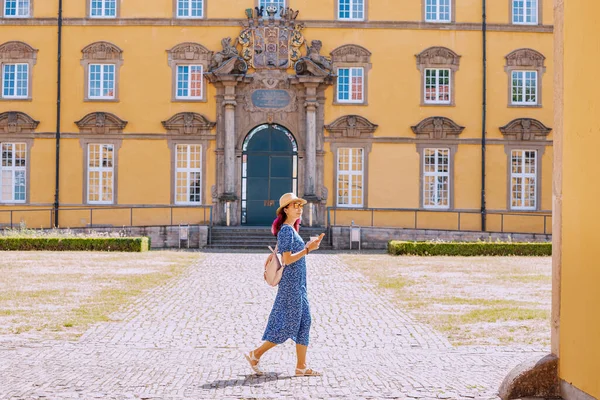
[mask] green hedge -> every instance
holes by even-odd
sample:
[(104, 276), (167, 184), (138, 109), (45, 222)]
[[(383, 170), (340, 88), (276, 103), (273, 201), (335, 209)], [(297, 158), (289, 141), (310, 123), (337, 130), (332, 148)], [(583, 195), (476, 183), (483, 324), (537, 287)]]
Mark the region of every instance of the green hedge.
[(438, 255), (449, 256), (552, 256), (552, 243), (515, 243), (493, 242), (417, 242), (395, 241), (388, 241), (388, 253), (392, 255), (407, 255), (430, 256)]
[(149, 250), (150, 244), (149, 238), (145, 237), (129, 238), (73, 238), (39, 237), (35, 238), (19, 237), (0, 237), (0, 251), (104, 251), (127, 252), (144, 252)]

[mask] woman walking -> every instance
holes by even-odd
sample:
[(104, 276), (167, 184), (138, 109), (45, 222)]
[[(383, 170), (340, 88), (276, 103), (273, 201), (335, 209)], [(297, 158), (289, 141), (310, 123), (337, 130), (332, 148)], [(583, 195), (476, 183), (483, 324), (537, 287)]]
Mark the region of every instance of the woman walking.
[(260, 375), (264, 374), (259, 367), (259, 361), (263, 354), (277, 345), (291, 339), (296, 342), (297, 362), (295, 376), (320, 376), (321, 373), (306, 367), (306, 355), (309, 342), (309, 335), (311, 320), (309, 304), (307, 294), (306, 271), (306, 256), (311, 252), (318, 249), (324, 234), (305, 243), (298, 233), (302, 213), (306, 200), (299, 198), (294, 193), (286, 193), (280, 199), (280, 206), (277, 210), (277, 216), (272, 226), (272, 233), (277, 236), (277, 244), (278, 252), (282, 254), (282, 261), (285, 266), (276, 297), (263, 338), (263, 344), (245, 356), (254, 372)]

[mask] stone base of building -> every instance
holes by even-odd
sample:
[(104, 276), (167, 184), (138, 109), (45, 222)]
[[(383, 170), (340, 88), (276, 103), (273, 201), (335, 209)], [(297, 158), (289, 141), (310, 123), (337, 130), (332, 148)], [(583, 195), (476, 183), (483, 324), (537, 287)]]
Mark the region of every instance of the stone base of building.
[(76, 234), (103, 233), (116, 233), (131, 237), (138, 237), (145, 236), (151, 239), (151, 249), (172, 248), (191, 248), (195, 249), (207, 247), (209, 235), (208, 225), (190, 225), (182, 228), (178, 226), (157, 226), (135, 227), (102, 227), (84, 228), (58, 229), (58, 231), (68, 231)]
[[(552, 242), (552, 236), (541, 234), (509, 233), (477, 232), (467, 231), (421, 230), (397, 228), (366, 227), (360, 227), (360, 249), (386, 249), (388, 240), (425, 241), (433, 240), (454, 241), (496, 241), (529, 242)], [(350, 243), (351, 227), (347, 226), (332, 226), (331, 233), (332, 248), (336, 250), (345, 250), (351, 248)], [(352, 249), (358, 249), (358, 242), (352, 242)]]

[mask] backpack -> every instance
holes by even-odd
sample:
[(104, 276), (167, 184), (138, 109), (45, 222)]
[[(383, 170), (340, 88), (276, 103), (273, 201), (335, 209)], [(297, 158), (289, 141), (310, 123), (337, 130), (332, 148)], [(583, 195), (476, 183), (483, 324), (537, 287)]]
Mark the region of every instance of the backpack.
[(283, 272), (285, 266), (277, 253), (277, 244), (274, 249), (270, 246), (268, 247), (271, 252), (268, 257), (265, 263), (264, 272), (264, 278), (267, 283), (271, 286), (277, 286), (281, 279)]

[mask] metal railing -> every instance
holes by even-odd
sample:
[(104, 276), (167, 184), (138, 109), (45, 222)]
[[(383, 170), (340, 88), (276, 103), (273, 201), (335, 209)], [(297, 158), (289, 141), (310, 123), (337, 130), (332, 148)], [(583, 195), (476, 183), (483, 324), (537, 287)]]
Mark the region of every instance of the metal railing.
[[(411, 223), (399, 224), (398, 228), (413, 229), (428, 229), (462, 231), (481, 231), (480, 222), (478, 229), (466, 228), (465, 230), (464, 221), (465, 215), (475, 215), (480, 218), (481, 214), (481, 210), (454, 210), (432, 209), (394, 208), (357, 208), (335, 207), (327, 207), (327, 227), (336, 226), (338, 222), (338, 214), (352, 214), (356, 217), (363, 216), (362, 221), (364, 221), (364, 214), (367, 213), (370, 221), (368, 224), (360, 224), (358, 225), (374, 227), (383, 225), (375, 223), (376, 214), (387, 213), (392, 213), (397, 215), (404, 214), (412, 214)], [(552, 222), (552, 212), (524, 211), (506, 211), (490, 210), (486, 212), (489, 220), (491, 216), (497, 216), (499, 219), (499, 230), (488, 229), (487, 232), (514, 233), (549, 234), (548, 229)], [(435, 228), (436, 224), (429, 222), (426, 226), (420, 222), (419, 216), (427, 214), (431, 215), (436, 213), (455, 216), (456, 219), (450, 228), (448, 223), (438, 222), (440, 228)], [(534, 219), (540, 221), (540, 228), (543, 224), (543, 230), (532, 232), (520, 230), (506, 230), (506, 221), (509, 216), (513, 220), (510, 226), (514, 226), (520, 224), (514, 219), (520, 219), (522, 224), (526, 222), (530, 222)], [(346, 220), (343, 225), (351, 225)]]
[[(122, 227), (168, 226), (179, 225), (183, 223), (198, 225), (204, 225), (213, 226), (213, 206), (191, 206), (165, 205), (127, 206), (117, 206), (69, 207), (60, 208), (59, 227), (80, 228), (103, 227), (109, 226)], [(24, 222), (28, 228), (54, 228), (54, 208), (34, 208), (18, 209), (0, 209), (0, 224), (14, 228)], [(48, 225), (36, 223), (27, 223), (28, 218), (14, 218), (22, 214), (30, 216), (34, 213), (48, 214), (46, 216), (36, 217), (35, 221), (49, 221)], [(142, 217), (138, 216), (143, 209), (146, 213), (153, 211), (159, 213), (161, 209), (168, 214)], [(202, 210), (202, 218), (196, 214), (194, 219), (190, 219), (189, 215), (183, 216), (177, 215), (184, 211), (188, 213)], [(86, 218), (80, 218), (78, 223), (74, 223), (73, 217), (69, 218), (69, 213), (77, 214), (81, 217), (85, 214)], [(71, 221), (71, 223), (61, 224), (61, 221)], [(109, 224), (105, 221), (114, 221)], [(107, 213), (113, 213), (107, 217)], [(8, 219), (4, 218), (8, 213)], [(102, 212), (103, 216), (99, 216)]]

